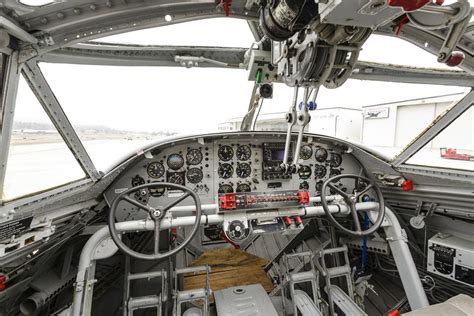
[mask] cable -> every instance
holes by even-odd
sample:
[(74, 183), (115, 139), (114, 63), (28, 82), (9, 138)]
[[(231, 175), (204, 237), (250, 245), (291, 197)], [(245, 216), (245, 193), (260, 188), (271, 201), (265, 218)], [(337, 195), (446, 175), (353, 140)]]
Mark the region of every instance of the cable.
[(257, 112), (252, 126), (252, 130), (255, 130), (256, 123), (258, 119), (258, 117), (260, 113), (261, 109), (263, 105), (264, 98), (261, 98), (260, 104)]

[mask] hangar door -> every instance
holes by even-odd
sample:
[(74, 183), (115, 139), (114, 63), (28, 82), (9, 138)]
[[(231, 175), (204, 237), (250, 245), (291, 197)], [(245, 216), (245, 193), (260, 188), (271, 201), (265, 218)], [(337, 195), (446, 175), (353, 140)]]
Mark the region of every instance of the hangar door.
[(426, 129), (433, 120), (435, 116), (435, 104), (423, 104), (400, 106), (397, 109), (397, 118), (395, 134), (395, 146), (400, 147), (404, 147), (425, 129)]

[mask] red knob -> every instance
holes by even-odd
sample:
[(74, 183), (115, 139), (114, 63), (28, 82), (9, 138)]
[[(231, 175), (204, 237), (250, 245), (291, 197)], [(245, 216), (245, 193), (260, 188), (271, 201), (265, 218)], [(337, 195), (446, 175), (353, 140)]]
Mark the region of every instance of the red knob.
[(453, 67), (457, 66), (462, 63), (465, 58), (465, 56), (462, 52), (456, 51), (454, 52), (453, 52), (449, 58), (446, 62), (446, 63), (448, 66)]

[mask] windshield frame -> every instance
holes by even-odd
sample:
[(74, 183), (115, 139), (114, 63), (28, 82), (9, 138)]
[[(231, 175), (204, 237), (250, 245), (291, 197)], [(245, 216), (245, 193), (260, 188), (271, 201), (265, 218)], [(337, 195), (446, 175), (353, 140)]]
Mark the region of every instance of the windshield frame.
[[(61, 43), (61, 45), (53, 45), (41, 47), (33, 54), (27, 54), (29, 47), (26, 46), (21, 49), (22, 54), (14, 53), (10, 57), (16, 56), (17, 60), (13, 63), (20, 67), (27, 61), (27, 65), (34, 66), (44, 58), (48, 58), (48, 62), (62, 58), (65, 60), (75, 60), (76, 63), (83, 64), (90, 64), (87, 60), (87, 55), (77, 47), (73, 47), (75, 43), (85, 43), (90, 46), (92, 44), (88, 40), (95, 38), (99, 38), (108, 35), (131, 31), (134, 28), (130, 27), (122, 29), (114, 29), (113, 31), (102, 33), (100, 36), (96, 33), (75, 39), (67, 43)], [(445, 127), (455, 120), (457, 116), (452, 115), (464, 104), (467, 96), (470, 96), (472, 105), (472, 89), (465, 98), (453, 106), (454, 112), (450, 110), (434, 122), (435, 123), (421, 134), (404, 149), (395, 159), (390, 161), (382, 155), (378, 155), (380, 158), (396, 167), (402, 168), (406, 161), (421, 148), (420, 143), (432, 140), (443, 129), (439, 130), (441, 126), (439, 122), (442, 121), (448, 123)], [(72, 152), (78, 160), (83, 168), (86, 172), (87, 178), (95, 182), (102, 178), (103, 174), (97, 174), (95, 167), (92, 163), (82, 162), (79, 156), (83, 155), (87, 156), (85, 149), (74, 150), (74, 143), (80, 147), (83, 145), (79, 139), (76, 141), (67, 141), (68, 145)], [(202, 51), (210, 50), (213, 55), (217, 54), (231, 60), (241, 60), (247, 48), (235, 48), (203, 47)], [(173, 21), (173, 23), (179, 23), (202, 18), (208, 18), (216, 15), (205, 12), (201, 15), (197, 15), (187, 19), (180, 20), (181, 16)], [(139, 25), (136, 29), (154, 27), (158, 25), (166, 25), (161, 20), (157, 19), (152, 22), (147, 21), (148, 24)], [(74, 129), (59, 125), (55, 127), (62, 136), (68, 133), (76, 133)], [(121, 64), (123, 61), (120, 56), (115, 58), (108, 56), (107, 61), (116, 64)], [(5, 89), (10, 97), (15, 95), (16, 91), (10, 91), (15, 89), (14, 84), (10, 86), (5, 85)], [(459, 79), (468, 83), (472, 76), (463, 71), (463, 78)], [(144, 57), (151, 46), (138, 47), (138, 52), (143, 52)], [(37, 87), (32, 87), (39, 100), (43, 92)], [(9, 142), (2, 142), (2, 153), (9, 150), (4, 148), (9, 146)], [(464, 174), (464, 171), (456, 169), (450, 169), (450, 172)], [(446, 73), (446, 75), (459, 76), (461, 72), (457, 71), (450, 73)], [(432, 69), (421, 69), (420, 71), (432, 75)], [(92, 58), (96, 64), (104, 64), (99, 58)], [(239, 69), (238, 63), (229, 63), (233, 69)], [(172, 46), (163, 46), (162, 49), (167, 50), (172, 49)], [(389, 78), (391, 74), (385, 73), (383, 78)], [(468, 62), (471, 63), (472, 57), (466, 56)], [(70, 56), (60, 55), (66, 51)], [(179, 63), (174, 63), (173, 66), (181, 67)], [(199, 66), (217, 67), (215, 65), (204, 65)], [(58, 101), (57, 108), (62, 110), (61, 106)], [(369, 65), (372, 71), (376, 65)], [(363, 71), (364, 76), (368, 76), (368, 72)], [(359, 145), (367, 151), (367, 146)], [(14, 101), (4, 102), (11, 105)], [(385, 65), (381, 65), (379, 69), (384, 69)], [(437, 170), (441, 170), (444, 168), (431, 168)], [(411, 170), (418, 166), (410, 166)], [(427, 169), (425, 166), (419, 169)], [(474, 173), (468, 172), (469, 176)], [(421, 48), (422, 46), (413, 43)], [(249, 24), (253, 23), (249, 19)], [(88, 28), (92, 24), (88, 23)], [(390, 65), (392, 69), (395, 65)], [(364, 77), (365, 81), (369, 78)], [(53, 97), (52, 91), (49, 91)], [(73, 32), (77, 33), (78, 29)], [(3, 128), (9, 127), (4, 125)], [(141, 54), (137, 54), (139, 58)], [(378, 74), (374, 74), (376, 78)], [(240, 17), (243, 18), (250, 18), (248, 17)], [(410, 73), (405, 76), (410, 76)], [(376, 79), (368, 79), (371, 80), (378, 80)], [(154, 66), (158, 66), (156, 63)], [(3, 133), (3, 135), (9, 136)], [(370, 152), (373, 153), (372, 149)]]

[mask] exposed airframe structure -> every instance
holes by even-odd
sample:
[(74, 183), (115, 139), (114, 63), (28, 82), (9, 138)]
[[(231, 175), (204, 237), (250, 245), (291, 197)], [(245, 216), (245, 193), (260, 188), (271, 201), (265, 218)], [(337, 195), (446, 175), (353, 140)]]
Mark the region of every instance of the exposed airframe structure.
[[(31, 256), (32, 249), (47, 254), (49, 248), (62, 244), (72, 232), (78, 233), (84, 230), (92, 219), (108, 208), (109, 201), (102, 197), (137, 158), (133, 156), (107, 174), (99, 173), (38, 66), (39, 62), (95, 65), (175, 67), (222, 67), (251, 72), (258, 65), (275, 62), (271, 54), (273, 43), (262, 28), (260, 17), (262, 6), (258, 1), (145, 1), (137, 0), (115, 1), (65, 1), (39, 7), (28, 7), (16, 1), (0, 1), (0, 51), (3, 55), (0, 133), (0, 193), (3, 189), (8, 158), (17, 90), (20, 76), (24, 76), (46, 112), (85, 173), (86, 178), (57, 188), (11, 201), (0, 201), (0, 224), (32, 216), (37, 235), (45, 238), (28, 245), (22, 236), (15, 236), (21, 245), (17, 250), (0, 257), (0, 267), (4, 267), (12, 285), (8, 285), (8, 292), (0, 293), (0, 301), (6, 312), (14, 309), (12, 301), (28, 289), (33, 275), (16, 283), (13, 278), (21, 267), (34, 263), (37, 259)], [(345, 1), (319, 1), (319, 12), (326, 12), (327, 24), (344, 14), (351, 16), (368, 30), (364, 36), (372, 34), (395, 36), (431, 53), (444, 63), (454, 50), (465, 57), (457, 70), (428, 69), (375, 63), (353, 59), (346, 75), (353, 79), (413, 83), (453, 85), (473, 88), (474, 83), (474, 25), (469, 24), (472, 9), (453, 22), (457, 7), (441, 6), (449, 27), (440, 28), (415, 26), (413, 21), (432, 23), (430, 18), (413, 13), (412, 22), (405, 25), (394, 21), (410, 10), (388, 5), (385, 1), (368, 0), (355, 9)], [(374, 154), (361, 154), (363, 150), (346, 144), (364, 164), (372, 166), (369, 172), (379, 184), (386, 203), (409, 209), (425, 219), (435, 212), (472, 222), (474, 199), (474, 172), (407, 165), (406, 161), (474, 104), (474, 95), (472, 89), (464, 98), (438, 119), (405, 148), (397, 157), (387, 163)], [(246, 20), (258, 45), (258, 49), (240, 48), (122, 45), (90, 41), (103, 37), (130, 31), (202, 19), (220, 17), (224, 15)], [(73, 315), (89, 314), (93, 291), (86, 293), (77, 287), (87, 287), (94, 278), (92, 261), (111, 256), (117, 249), (108, 236), (108, 229), (102, 229), (102, 233), (94, 236), (96, 243), (88, 243), (89, 261), (84, 265), (87, 269), (79, 272), (87, 275), (78, 276), (73, 307), (69, 311)], [(432, 224), (441, 231), (456, 231), (461, 234), (472, 235), (473, 222), (446, 223), (435, 217)], [(428, 303), (417, 277), (417, 282), (403, 284), (415, 292), (407, 294), (412, 309), (426, 307)], [(387, 218), (394, 225), (385, 229), (387, 235), (405, 245), (405, 238), (392, 211), (387, 211)], [(400, 275), (418, 276), (408, 260), (397, 263)], [(308, 79), (284, 79), (283, 72), (270, 81), (304, 86)], [(137, 221), (124, 227), (129, 230), (156, 229), (152, 222)], [(407, 178), (416, 184), (416, 190), (403, 192), (400, 187)], [(202, 218), (208, 223), (221, 221), (223, 215), (209, 214)], [(55, 231), (51, 227), (59, 219), (71, 219), (70, 223)], [(410, 257), (406, 246), (395, 246), (391, 251), (406, 256)], [(325, 214), (315, 207), (306, 207), (305, 214)], [(96, 252), (98, 245), (105, 245), (106, 252)], [(255, 55), (255, 50), (265, 54), (261, 61)], [(164, 221), (161, 228), (176, 227)], [(251, 106), (257, 94), (255, 88), (251, 97)], [(37, 225), (40, 217), (47, 225)], [(394, 31), (394, 27), (400, 27), (397, 35)], [(335, 41), (334, 47), (344, 45)]]

